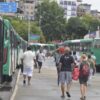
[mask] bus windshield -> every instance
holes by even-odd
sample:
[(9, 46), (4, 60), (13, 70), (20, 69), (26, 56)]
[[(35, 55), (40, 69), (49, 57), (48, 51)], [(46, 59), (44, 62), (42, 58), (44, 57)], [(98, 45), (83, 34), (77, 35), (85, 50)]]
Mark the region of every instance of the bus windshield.
[(94, 47), (96, 48), (100, 48), (100, 39), (95, 39), (94, 42)]

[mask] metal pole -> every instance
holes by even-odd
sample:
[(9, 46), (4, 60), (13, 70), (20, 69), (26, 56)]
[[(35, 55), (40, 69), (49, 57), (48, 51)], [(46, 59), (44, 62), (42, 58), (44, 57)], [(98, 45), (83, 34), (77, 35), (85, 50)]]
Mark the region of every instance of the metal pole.
[(89, 38), (91, 38), (90, 34), (90, 30), (89, 28), (88, 35), (89, 33)]
[(28, 16), (28, 44), (30, 41), (30, 16)]
[(19, 11), (18, 13), (19, 4), (19, 0), (16, 0), (17, 8), (17, 17), (18, 19), (18, 15)]
[(100, 38), (100, 27), (98, 25), (98, 32), (99, 36), (98, 34), (99, 37), (97, 38)]

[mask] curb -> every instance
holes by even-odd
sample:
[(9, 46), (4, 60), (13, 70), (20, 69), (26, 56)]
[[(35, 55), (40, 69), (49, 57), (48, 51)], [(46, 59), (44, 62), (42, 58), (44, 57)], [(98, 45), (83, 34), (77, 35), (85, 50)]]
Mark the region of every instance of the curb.
[(19, 70), (17, 77), (16, 84), (12, 94), (10, 98), (10, 100), (14, 100), (15, 97), (18, 89), (18, 84), (20, 76), (21, 70)]

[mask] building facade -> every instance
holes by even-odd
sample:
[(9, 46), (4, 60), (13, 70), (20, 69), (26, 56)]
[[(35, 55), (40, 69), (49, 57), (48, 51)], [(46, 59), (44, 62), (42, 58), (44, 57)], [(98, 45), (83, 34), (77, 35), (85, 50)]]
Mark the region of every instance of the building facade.
[(59, 4), (64, 10), (64, 15), (66, 19), (69, 19), (71, 17), (76, 17), (77, 15), (77, 0), (59, 0)]
[(37, 0), (20, 0), (18, 4), (18, 6), (21, 10), (23, 13), (19, 14), (19, 18), (20, 17), (26, 20), (34, 20), (35, 13), (35, 9), (37, 2)]
[(77, 10), (77, 14), (79, 17), (84, 15), (87, 14), (91, 14), (91, 5), (89, 4), (80, 4), (79, 6), (78, 4)]
[(96, 18), (99, 19), (100, 19), (100, 12), (97, 10), (91, 10), (91, 15)]
[(4, 0), (7, 2), (11, 2), (18, 1), (20, 0)]

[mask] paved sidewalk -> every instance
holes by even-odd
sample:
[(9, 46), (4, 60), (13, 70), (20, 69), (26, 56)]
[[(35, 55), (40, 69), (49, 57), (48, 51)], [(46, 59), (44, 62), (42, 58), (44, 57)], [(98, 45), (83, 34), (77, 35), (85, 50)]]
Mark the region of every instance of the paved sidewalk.
[[(34, 74), (32, 80), (32, 82), (30, 86), (26, 85), (27, 86), (23, 86), (22, 81), (22, 74), (20, 77), (18, 85), (18, 89), (16, 93), (15, 99), (13, 100), (62, 100), (60, 96), (61, 96), (60, 87), (57, 86), (56, 77), (56, 70), (55, 68), (51, 69), (53, 68), (48, 69), (50, 68), (43, 68), (41, 73), (39, 74), (36, 68), (34, 71)], [(100, 74), (96, 74), (92, 81), (92, 85), (88, 87), (88, 91), (87, 100), (100, 100), (100, 78), (99, 76)], [(73, 96), (69, 99), (72, 100), (80, 100), (80, 93), (79, 84), (78, 80), (77, 82), (74, 81), (72, 85), (71, 92), (71, 96)], [(66, 95), (66, 98), (63, 100), (69, 100)]]
[[(4, 88), (0, 87), (0, 100), (9, 100), (12, 95), (13, 92), (15, 88), (17, 77), (19, 72), (20, 71), (16, 69), (16, 71), (14, 75), (13, 76), (13, 81), (9, 84), (7, 83), (3, 84)], [(11, 88), (10, 89), (10, 87), (11, 87)]]

